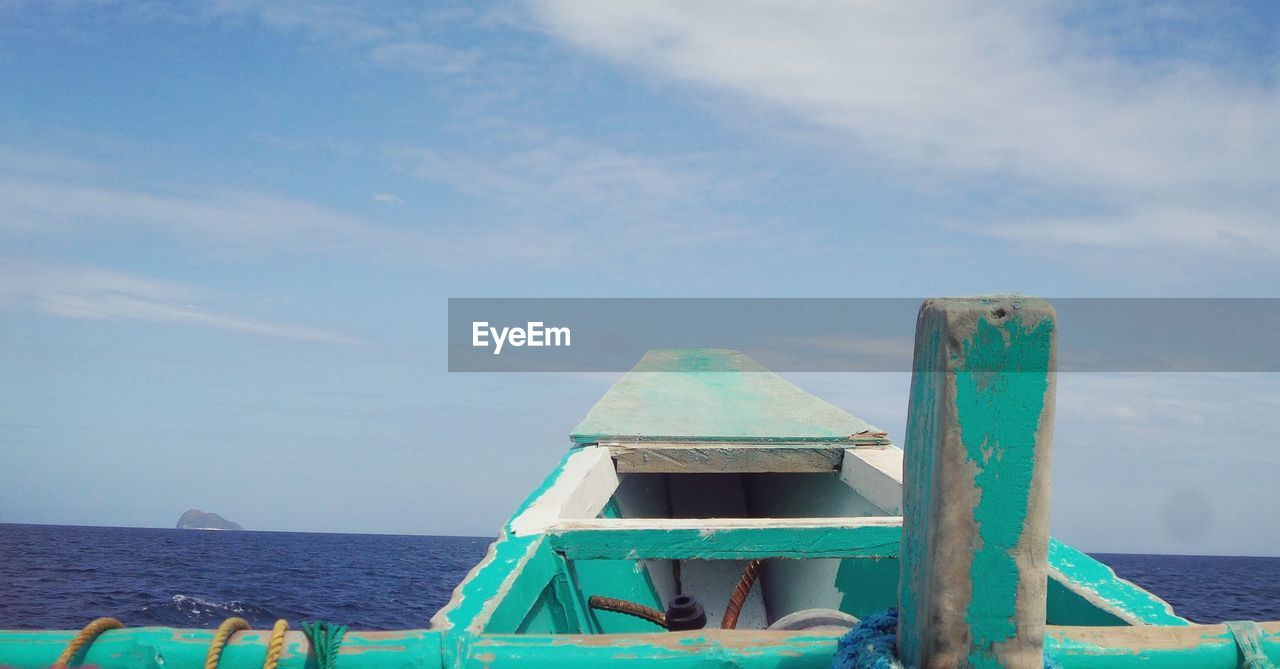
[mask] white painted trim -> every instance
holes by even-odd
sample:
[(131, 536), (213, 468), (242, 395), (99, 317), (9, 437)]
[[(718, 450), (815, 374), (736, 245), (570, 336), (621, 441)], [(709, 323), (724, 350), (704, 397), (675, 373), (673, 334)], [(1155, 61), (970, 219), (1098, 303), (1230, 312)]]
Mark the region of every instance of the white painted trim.
[(554, 483), (519, 515), (511, 520), (508, 528), (513, 536), (522, 536), (542, 533), (549, 527), (562, 520), (596, 518), (608, 503), (618, 486), (618, 479), (609, 449), (596, 446), (581, 447), (566, 459)]
[(902, 520), (901, 516), (871, 516), (863, 517), (787, 518), (712, 518), (650, 519), (636, 518), (569, 520), (562, 521), (548, 528), (549, 533), (554, 534), (576, 531), (609, 530), (668, 530), (695, 529), (710, 533), (724, 530), (745, 529), (849, 528), (877, 526), (901, 526)]
[(840, 472), (840, 478), (856, 492), (886, 513), (897, 516), (902, 513), (903, 450), (891, 445), (883, 448), (862, 448), (846, 449)]

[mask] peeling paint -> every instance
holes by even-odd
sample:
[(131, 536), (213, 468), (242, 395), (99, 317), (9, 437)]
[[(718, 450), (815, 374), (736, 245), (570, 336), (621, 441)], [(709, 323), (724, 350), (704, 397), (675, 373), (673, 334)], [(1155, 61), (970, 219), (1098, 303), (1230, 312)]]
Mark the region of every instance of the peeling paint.
[[(1048, 501), (1047, 471), (1052, 410), (1052, 321), (1037, 320), (1037, 302), (1022, 298), (974, 302), (985, 309), (921, 312), (907, 443), (911, 456), (897, 482), (892, 467), (878, 467), (879, 502), (892, 509), (896, 482), (916, 503), (905, 505), (905, 517), (837, 518), (625, 519), (608, 500), (610, 465), (606, 449), (576, 446), (528, 498), (432, 622), (431, 630), (349, 633), (340, 652), (344, 669), (448, 669), (524, 667), (543, 669), (659, 664), (680, 669), (744, 667), (827, 668), (835, 648), (835, 634), (714, 629), (677, 633), (589, 633), (614, 630), (585, 607), (584, 588), (661, 605), (650, 571), (639, 560), (741, 560), (749, 557), (822, 558), (841, 609), (881, 608), (894, 597), (886, 569), (900, 568), (898, 596), (907, 644), (938, 643), (910, 635), (929, 615), (962, 623), (964, 628), (937, 657), (960, 666), (1039, 666), (1041, 640), (1057, 662), (1069, 668), (1225, 669), (1237, 666), (1238, 650), (1224, 625), (1190, 625), (1161, 600), (1115, 575), (1108, 567), (1046, 536), (1037, 512)], [(106, 632), (89, 647), (81, 665), (114, 669), (201, 668), (213, 631), (133, 627)], [(638, 376), (653, 394), (667, 378), (688, 393), (730, 401), (738, 391), (769, 412), (789, 407), (758, 402), (781, 393), (789, 402), (815, 399), (778, 390), (780, 379), (759, 369), (746, 374)], [(756, 467), (785, 454), (794, 433), (756, 434), (780, 423), (767, 416), (739, 431), (771, 446), (744, 456), (746, 446), (703, 443), (705, 450), (668, 458), (669, 443), (637, 456), (676, 465)], [(0, 667), (47, 668), (75, 631), (0, 631)], [(1043, 599), (1050, 578), (1086, 604), (1133, 626), (1045, 628)], [(220, 669), (258, 669), (269, 634), (260, 630), (235, 634), (225, 649)], [(307, 638), (297, 631), (287, 633), (279, 669), (315, 669)], [(718, 358), (738, 372), (749, 371), (740, 353), (666, 353), (666, 361), (682, 360), (702, 370)], [(1280, 623), (1263, 623), (1257, 644), (1273, 661), (1280, 660)], [(939, 541), (942, 524), (961, 530), (970, 541)], [(807, 452), (823, 455), (855, 452), (809, 443)], [(819, 406), (803, 420), (832, 415)], [(593, 491), (590, 499), (574, 497), (584, 486)], [(809, 458), (805, 467), (823, 469), (818, 458)], [(873, 592), (866, 581), (878, 580), (883, 589)], [(869, 460), (897, 455), (886, 449)]]
[(1042, 302), (1020, 301), (978, 299), (930, 300), (922, 306), (918, 324), (904, 474), (904, 528), (899, 600), (900, 608), (899, 647), (906, 662), (941, 666), (1030, 667), (1039, 664), (1046, 595), (1044, 558), (1047, 542), (1047, 473), (1052, 417), (1052, 368), (1054, 352), (1052, 310)]

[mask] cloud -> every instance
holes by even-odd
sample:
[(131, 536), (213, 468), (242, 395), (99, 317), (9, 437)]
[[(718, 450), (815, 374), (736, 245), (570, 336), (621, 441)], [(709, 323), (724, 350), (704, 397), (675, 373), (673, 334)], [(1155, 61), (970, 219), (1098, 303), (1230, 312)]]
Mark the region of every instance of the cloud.
[[(664, 166), (664, 162), (572, 140), (546, 144), (537, 139), (515, 153), (478, 148), (465, 155), (410, 149), (392, 151), (392, 158), (421, 179), (447, 185), (477, 202), (474, 212), (452, 211), (447, 215), (397, 210), (418, 220), (394, 222), (303, 200), (254, 190), (151, 184), (142, 188), (103, 183), (94, 172), (58, 171), (59, 161), (42, 161), (32, 152), (26, 163), (50, 168), (27, 173), (22, 165), (0, 165), (0, 239), (118, 237), (131, 230), (162, 236), (181, 244), (183, 253), (326, 255), (364, 263), (419, 263), (445, 270), (491, 266), (498, 272), (554, 267), (587, 255), (598, 259), (669, 255), (668, 237), (680, 234), (685, 251), (726, 242), (761, 243), (759, 231), (745, 231), (699, 204), (708, 182)], [(399, 195), (384, 192), (371, 195), (374, 204), (400, 204)]]
[(450, 49), (434, 43), (421, 40), (403, 40), (383, 43), (372, 48), (368, 53), (369, 60), (376, 63), (399, 66), (405, 66), (431, 73), (460, 74), (472, 71), (480, 60), (476, 52)]
[(1032, 224), (1003, 222), (990, 225), (977, 231), (990, 236), (1034, 244), (1071, 245), (1139, 251), (1162, 246), (1223, 252), (1243, 256), (1257, 254), (1269, 256), (1280, 256), (1280, 231), (1275, 216), (1262, 208), (1251, 209), (1237, 205), (1223, 205), (1215, 208), (1156, 203), (1151, 205), (1135, 204), (1123, 213), (1073, 217), (1045, 217)]
[[(1059, 202), (1083, 202), (1105, 215), (1078, 220), (1037, 216), (1001, 221), (981, 231), (1005, 238), (1038, 234), (1056, 243), (1126, 245), (1137, 239), (1187, 247), (1205, 242), (1261, 244), (1275, 257), (1275, 212), (1280, 173), (1271, 166), (1280, 148), (1280, 94), (1272, 72), (1226, 69), (1153, 48), (1139, 58), (1112, 51), (1115, 36), (1097, 38), (1046, 8), (1017, 4), (929, 3), (927, 7), (890, 2), (842, 3), (643, 2), (599, 3), (586, 0), (545, 0), (534, 5), (546, 30), (588, 51), (664, 78), (722, 91), (846, 138), (859, 153), (921, 175), (968, 180), (1005, 179), (1010, 188), (1055, 193)], [(1177, 210), (1172, 227), (1151, 223), (1168, 210)], [(1151, 17), (1125, 16), (1131, 22)]]
[(630, 153), (569, 137), (549, 137), (530, 142), (517, 141), (489, 151), (444, 152), (430, 149), (404, 149), (397, 154), (412, 161), (411, 171), (418, 177), (446, 184), (464, 193), (509, 199), (516, 201), (564, 199), (580, 205), (595, 206), (628, 202), (637, 206), (688, 199), (710, 188), (710, 178), (674, 166), (681, 158), (647, 156), (639, 153)]
[(609, 143), (550, 133), (538, 127), (500, 122), (486, 130), (482, 139), (457, 152), (433, 147), (403, 146), (388, 150), (388, 155), (407, 174), (468, 196), (482, 208), (494, 207), (517, 214), (512, 224), (524, 230), (560, 234), (564, 257), (591, 255), (596, 257), (623, 254), (632, 259), (648, 254), (671, 254), (669, 239), (680, 238), (682, 250), (704, 248), (709, 245), (771, 245), (776, 251), (805, 241), (804, 231), (780, 231), (764, 220), (747, 220), (729, 212), (749, 194), (742, 168), (729, 168), (710, 156), (693, 153), (662, 153), (633, 148), (619, 148)]
[(457, 75), (471, 72), (480, 63), (480, 54), (472, 49), (456, 48), (441, 43), (458, 19), (470, 16), (470, 12), (429, 11), (411, 6), (395, 8), (388, 4), (378, 6), (336, 2), (296, 2), (288, 0), (220, 0), (203, 8), (207, 17), (217, 20), (250, 17), (281, 32), (299, 32), (314, 41), (337, 47), (354, 49), (371, 63), (409, 68), (429, 73)]
[(76, 180), (34, 178), (25, 176), (0, 176), (0, 232), (37, 231), (47, 233), (85, 227), (124, 226), (166, 231), (183, 238), (216, 241), (245, 248), (260, 248), (264, 246), (287, 246), (302, 250), (347, 244), (368, 238), (370, 231), (352, 215), (308, 202), (245, 190), (216, 190), (207, 195), (167, 194), (107, 186)]
[[(444, 268), (501, 258), (505, 263), (526, 266), (562, 262), (577, 236), (570, 231), (538, 228), (512, 223), (496, 223), (477, 230), (438, 218), (405, 225), (369, 220), (356, 214), (309, 201), (244, 189), (173, 187), (162, 193), (154, 184), (148, 190), (105, 184), (74, 172), (24, 173), (20, 166), (0, 164), (0, 239), (63, 236), (89, 236), (132, 229), (164, 235), (188, 245), (189, 249), (250, 254), (329, 254), (366, 262), (423, 262)], [(384, 192), (373, 196), (374, 201), (386, 203), (396, 195)], [(31, 159), (26, 162), (57, 166), (59, 162)]]
[(479, 62), (479, 53), (472, 49), (456, 48), (444, 44), (461, 20), (474, 20), (478, 12), (469, 9), (443, 10), (424, 9), (409, 3), (398, 7), (391, 3), (365, 5), (321, 0), (213, 0), (209, 2), (181, 3), (146, 0), (68, 0), (54, 3), (19, 0), (0, 1), (0, 15), (6, 19), (0, 29), (46, 35), (56, 33), (88, 40), (102, 40), (103, 27), (119, 22), (154, 25), (158, 28), (213, 24), (240, 28), (248, 19), (283, 34), (295, 34), (331, 49), (353, 53), (373, 64), (409, 67), (423, 72), (456, 75), (471, 71)]
[(130, 320), (198, 326), (243, 333), (330, 344), (356, 344), (354, 337), (326, 330), (263, 320), (204, 308), (191, 302), (208, 297), (205, 292), (191, 287), (93, 267), (48, 265), (19, 260), (0, 259), (0, 311), (31, 307), (58, 317), (83, 320)]

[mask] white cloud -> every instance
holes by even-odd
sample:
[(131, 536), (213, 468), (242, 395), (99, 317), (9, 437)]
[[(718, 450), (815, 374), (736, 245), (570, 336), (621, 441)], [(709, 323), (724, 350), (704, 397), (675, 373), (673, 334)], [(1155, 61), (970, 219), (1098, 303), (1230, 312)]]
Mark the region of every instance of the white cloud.
[(389, 65), (404, 66), (430, 73), (459, 74), (471, 71), (479, 62), (479, 55), (475, 52), (447, 48), (435, 43), (422, 40), (400, 40), (380, 44), (369, 50), (368, 57), (372, 62)]
[(1177, 247), (1240, 254), (1280, 255), (1280, 226), (1273, 212), (1226, 204), (1216, 207), (1193, 207), (1162, 203), (1148, 205), (1136, 204), (1121, 214), (1106, 214), (1068, 218), (1048, 217), (1030, 224), (1002, 222), (990, 225), (978, 231), (991, 236), (1023, 242), (1056, 245), (1060, 244), (1131, 250), (1149, 250), (1162, 246)]
[[(596, 54), (669, 78), (721, 90), (788, 114), (803, 123), (838, 132), (866, 152), (904, 168), (925, 174), (983, 179), (999, 176), (1089, 201), (1109, 213), (1095, 220), (1022, 220), (1015, 232), (1006, 221), (984, 232), (1006, 237), (1039, 234), (1059, 243), (1127, 245), (1138, 239), (1185, 246), (1236, 238), (1277, 254), (1275, 213), (1280, 174), (1272, 165), (1280, 147), (1280, 92), (1265, 71), (1254, 80), (1180, 58), (1151, 56), (1140, 62), (1105, 53), (1106, 44), (1067, 27), (1054, 12), (1032, 5), (968, 3), (826, 2), (648, 2), (600, 3), (587, 0), (546, 0), (535, 4), (547, 30)], [(1177, 209), (1173, 226), (1153, 222), (1164, 212)]]
[(0, 230), (54, 232), (78, 227), (125, 226), (164, 230), (181, 238), (211, 240), (247, 248), (258, 248), (264, 245), (293, 247), (301, 250), (352, 243), (368, 236), (369, 232), (354, 216), (307, 202), (250, 191), (224, 190), (205, 195), (172, 195), (99, 185), (91, 182), (41, 178), (0, 176)]
[(376, 203), (397, 205), (403, 203), (403, 199), (394, 193), (384, 192), (373, 193), (370, 200)]
[(500, 222), (479, 230), (456, 226), (451, 221), (429, 220), (415, 226), (370, 221), (354, 214), (303, 200), (241, 189), (183, 189), (165, 193), (104, 184), (72, 174), (10, 174), (0, 165), (0, 237), (30, 238), (59, 235), (80, 236), (130, 229), (162, 234), (199, 251), (236, 252), (248, 254), (321, 253), (362, 260), (424, 262), (437, 266), (467, 265), (499, 258), (506, 263), (526, 266), (562, 262), (578, 241), (574, 232)]
[(767, 220), (746, 221), (724, 212), (722, 206), (748, 194), (740, 171), (726, 171), (708, 156), (691, 153), (658, 153), (617, 147), (572, 136), (551, 134), (537, 127), (499, 123), (486, 131), (485, 138), (460, 151), (405, 146), (387, 152), (408, 174), (470, 196), (475, 202), (517, 214), (512, 226), (534, 233), (559, 235), (564, 257), (587, 255), (598, 257), (623, 254), (631, 259), (650, 254), (671, 255), (670, 239), (681, 239), (680, 251), (725, 244), (768, 245), (777, 251), (806, 241), (804, 231), (774, 229)]
[(256, 319), (240, 315), (205, 308), (192, 303), (208, 296), (204, 291), (182, 285), (154, 280), (130, 274), (83, 266), (70, 267), (0, 259), (0, 311), (29, 307), (60, 317), (85, 320), (131, 320), (190, 325), (244, 333), (331, 344), (351, 344), (357, 341), (350, 336), (321, 329)]
[(449, 185), (462, 192), (489, 197), (500, 197), (516, 201), (566, 199), (580, 205), (598, 205), (628, 203), (638, 206), (689, 199), (711, 187), (710, 179), (677, 167), (678, 157), (654, 157), (630, 153), (568, 137), (547, 137), (531, 142), (518, 142), (495, 150), (448, 152), (426, 149), (406, 149), (396, 153), (412, 162), (412, 171), (416, 176)]
[(355, 49), (369, 61), (378, 64), (407, 67), (429, 73), (464, 74), (474, 69), (480, 61), (480, 54), (474, 50), (449, 47), (433, 37), (448, 36), (451, 24), (462, 16), (449, 12), (424, 10), (413, 6), (394, 8), (389, 5), (365, 5), (337, 2), (296, 2), (289, 0), (219, 0), (203, 9), (209, 17), (221, 19), (249, 16), (274, 29), (285, 32), (300, 32), (310, 39), (333, 46)]

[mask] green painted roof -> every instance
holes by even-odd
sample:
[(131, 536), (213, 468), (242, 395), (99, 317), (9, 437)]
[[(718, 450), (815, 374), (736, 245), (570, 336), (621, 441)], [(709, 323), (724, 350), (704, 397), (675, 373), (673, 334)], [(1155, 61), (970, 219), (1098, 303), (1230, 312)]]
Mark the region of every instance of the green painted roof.
[(847, 440), (859, 432), (878, 432), (876, 428), (788, 382), (741, 353), (727, 349), (661, 349), (649, 351), (634, 368), (606, 392), (571, 434), (574, 443), (593, 443), (608, 439), (739, 441), (824, 441)]

